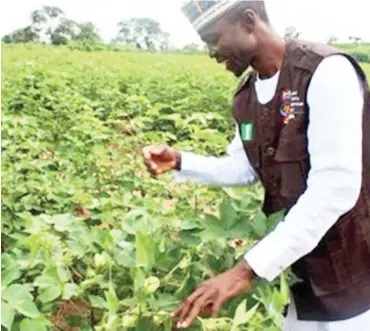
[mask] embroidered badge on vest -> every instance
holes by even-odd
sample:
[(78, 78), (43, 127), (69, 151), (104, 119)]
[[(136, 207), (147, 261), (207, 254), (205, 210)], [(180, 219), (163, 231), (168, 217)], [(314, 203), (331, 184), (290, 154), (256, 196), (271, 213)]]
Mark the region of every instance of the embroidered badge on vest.
[(253, 135), (254, 129), (253, 123), (249, 122), (247, 123), (245, 123), (241, 124), (241, 137), (242, 141), (250, 141), (253, 139)]
[[(300, 99), (296, 90), (292, 92), (290, 89), (284, 89), (282, 90), (280, 100), (281, 98), (280, 109), (279, 107), (280, 113), (283, 117), (283, 124), (287, 124), (291, 121), (289, 120), (295, 119), (296, 115), (301, 115), (304, 113), (303, 108), (304, 104)], [(303, 109), (297, 109), (297, 107), (301, 108)]]

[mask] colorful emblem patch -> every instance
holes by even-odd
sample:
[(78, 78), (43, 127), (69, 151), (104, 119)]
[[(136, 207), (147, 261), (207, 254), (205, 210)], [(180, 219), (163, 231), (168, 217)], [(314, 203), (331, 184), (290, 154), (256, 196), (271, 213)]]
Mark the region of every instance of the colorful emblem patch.
[(283, 123), (285, 124), (289, 124), (290, 120), (295, 119), (296, 115), (300, 115), (304, 114), (304, 104), (300, 99), (298, 95), (297, 91), (292, 92), (290, 89), (284, 88), (281, 93), (280, 100), (281, 101), (279, 109), (280, 113), (283, 117)]
[(293, 118), (294, 118), (294, 114), (292, 113), (292, 109), (291, 104), (292, 94), (291, 90), (287, 89), (283, 89), (281, 93), (281, 100), (280, 109), (280, 113), (283, 117), (283, 123), (286, 124)]

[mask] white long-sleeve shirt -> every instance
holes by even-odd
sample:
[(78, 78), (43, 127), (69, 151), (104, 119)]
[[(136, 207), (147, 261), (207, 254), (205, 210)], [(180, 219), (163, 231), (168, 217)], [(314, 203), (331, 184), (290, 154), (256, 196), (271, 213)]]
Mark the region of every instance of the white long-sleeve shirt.
[[(308, 132), (308, 151), (310, 155), (311, 167), (308, 177), (306, 190), (276, 229), (264, 238), (245, 254), (245, 258), (257, 275), (270, 281), (276, 278), (281, 272), (315, 248), (321, 239), (340, 217), (354, 206), (360, 194), (362, 170), (362, 129), (363, 87), (353, 67), (347, 59), (340, 55), (333, 55), (323, 60), (315, 71), (308, 89), (307, 101), (310, 108)], [(180, 183), (188, 180), (204, 184), (211, 184), (223, 186), (231, 186), (247, 185), (257, 181), (258, 177), (252, 167), (244, 150), (237, 127), (236, 134), (228, 149), (228, 155), (221, 158), (200, 156), (189, 152), (182, 152), (181, 171), (176, 171), (173, 178)], [(257, 95), (260, 103), (265, 103), (272, 99), (275, 93), (280, 72), (267, 80), (257, 80), (256, 85)]]

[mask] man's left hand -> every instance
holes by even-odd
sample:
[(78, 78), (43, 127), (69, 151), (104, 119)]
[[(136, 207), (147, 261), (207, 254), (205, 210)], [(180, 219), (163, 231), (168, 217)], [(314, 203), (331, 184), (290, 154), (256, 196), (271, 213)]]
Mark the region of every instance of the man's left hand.
[(212, 307), (211, 312), (213, 318), (217, 317), (222, 306), (228, 300), (245, 292), (250, 288), (253, 280), (253, 272), (247, 262), (244, 260), (231, 269), (205, 282), (194, 291), (179, 307), (173, 314), (173, 317), (178, 317), (177, 328), (188, 328), (199, 314)]

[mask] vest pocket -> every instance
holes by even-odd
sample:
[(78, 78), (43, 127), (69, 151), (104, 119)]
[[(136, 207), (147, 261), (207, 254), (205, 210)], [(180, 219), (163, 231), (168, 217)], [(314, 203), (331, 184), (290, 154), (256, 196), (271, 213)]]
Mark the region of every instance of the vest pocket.
[(297, 161), (302, 160), (308, 158), (308, 152), (307, 148), (308, 144), (306, 134), (297, 134), (299, 135), (285, 136), (281, 136), (279, 140), (278, 146), (275, 155), (275, 160), (279, 162), (284, 162)]
[(345, 253), (343, 248), (339, 247), (341, 244), (333, 243), (327, 245), (325, 251), (326, 251), (325, 256), (311, 256), (306, 258), (308, 277), (315, 296), (323, 296), (345, 289), (352, 284), (350, 269), (345, 257)]
[(303, 193), (306, 188), (306, 181), (309, 167), (308, 163), (307, 138), (303, 133), (302, 135), (289, 136), (285, 137), (280, 137), (279, 143), (275, 153), (274, 160), (280, 165), (280, 194), (284, 197), (291, 197), (298, 198)]
[(308, 278), (311, 285), (313, 291), (316, 296), (321, 296), (329, 294), (335, 291), (338, 287), (338, 283), (336, 279), (333, 280), (333, 276), (335, 275), (335, 270), (329, 259), (322, 257), (311, 257), (306, 260), (307, 264)]
[(312, 289), (315, 295), (319, 297), (330, 294), (341, 289), (341, 287), (336, 276), (337, 276), (334, 267), (328, 258), (310, 258), (307, 262), (308, 271), (309, 279)]

